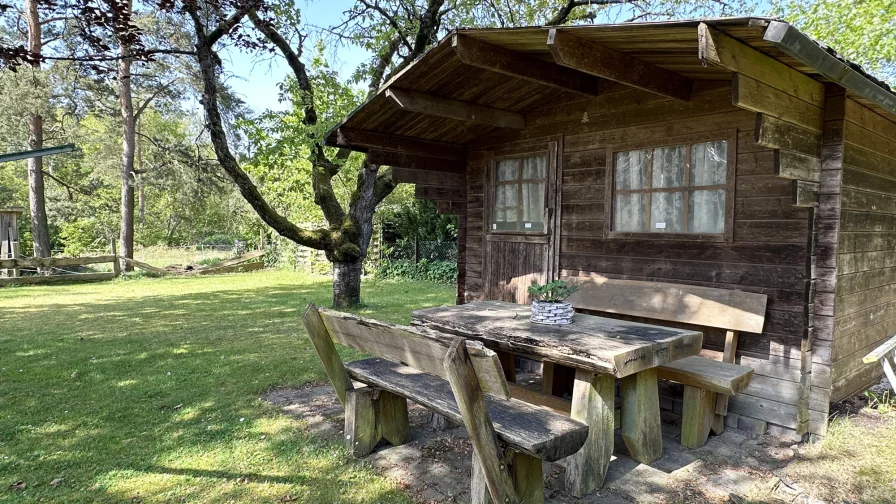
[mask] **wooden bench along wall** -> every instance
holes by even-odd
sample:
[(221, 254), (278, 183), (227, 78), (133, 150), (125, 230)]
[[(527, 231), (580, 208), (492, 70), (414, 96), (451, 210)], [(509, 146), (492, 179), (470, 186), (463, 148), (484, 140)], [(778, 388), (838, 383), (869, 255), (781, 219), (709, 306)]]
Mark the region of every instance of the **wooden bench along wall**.
[[(705, 327), (724, 329), (726, 333), (722, 363), (698, 356), (679, 360), (659, 368), (659, 377), (684, 384), (685, 388), (682, 430), (682, 445), (693, 448), (704, 445), (710, 429), (719, 434), (724, 430), (724, 418), (728, 412), (729, 397), (745, 391), (754, 372), (748, 367), (735, 365), (737, 348), (741, 332), (762, 333), (768, 296), (747, 292), (686, 285), (613, 279), (600, 276), (566, 277), (562, 278), (577, 285), (580, 289), (568, 299), (576, 309)], [(548, 366), (544, 375), (552, 373), (552, 366)]]
[[(357, 457), (367, 456), (382, 438), (396, 446), (405, 443), (409, 436), (407, 399), (466, 426), (474, 449), (471, 491), (473, 504), (500, 503), (538, 504), (544, 501), (542, 460), (555, 461), (576, 453), (588, 438), (588, 426), (561, 414), (512, 398), (496, 354), (477, 343), (455, 338), (449, 347), (444, 336), (425, 329), (397, 326), (344, 313), (318, 309), (311, 303), (303, 316), (303, 323), (340, 401), (345, 408), (346, 448)], [(378, 357), (343, 364), (333, 344), (338, 343)], [(369, 386), (356, 389), (353, 380)], [(500, 444), (510, 448), (506, 454)]]

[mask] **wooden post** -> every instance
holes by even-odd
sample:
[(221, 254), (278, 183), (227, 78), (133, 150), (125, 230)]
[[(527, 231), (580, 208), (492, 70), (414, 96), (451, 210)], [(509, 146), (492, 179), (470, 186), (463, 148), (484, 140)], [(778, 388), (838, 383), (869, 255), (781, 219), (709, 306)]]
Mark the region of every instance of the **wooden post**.
[(410, 436), (409, 431), (409, 421), (407, 405), (407, 399), (401, 396), (385, 391), (380, 391), (379, 397), (375, 399), (376, 419), (377, 430), (379, 431), (379, 437), (384, 438), (394, 446), (404, 445), (408, 440)]
[[(717, 416), (714, 420), (712, 430), (718, 435), (724, 431), (724, 417), (727, 415), (729, 396), (722, 394), (717, 394), (714, 410)], [(730, 330), (726, 332), (726, 337), (722, 361), (729, 363), (735, 363), (736, 357), (736, 351), (739, 339), (739, 331), (734, 331)]]
[(364, 457), (371, 453), (380, 439), (376, 423), (376, 411), (374, 405), (374, 395), (376, 391), (370, 388), (346, 390), (345, 415), (345, 437), (346, 449), (356, 457)]
[[(455, 338), (444, 360), (444, 367), (474, 450), (474, 481), (484, 481), (488, 489), (488, 493), (494, 503), (504, 504), (518, 501), (511, 476), (502, 452), (499, 448), (497, 436), (485, 403), (484, 397), (463, 339)], [(472, 491), (474, 502), (482, 497), (481, 484), (479, 489), (474, 487)], [(476, 476), (476, 471), (482, 471), (480, 477)]]
[[(5, 259), (20, 259), (20, 247), (17, 223), (17, 218), (25, 209), (21, 207), (10, 207), (8, 208), (0, 208), (0, 258)], [(6, 275), (12, 277), (19, 277), (19, 268), (15, 267), (5, 271)]]
[(354, 388), (342, 361), (335, 348), (332, 338), (315, 305), (310, 303), (303, 317), (303, 324), (324, 366), (325, 371), (333, 386), (342, 405), (347, 408), (346, 399), (346, 393)]
[(496, 351), (505, 375), (505, 377), (508, 382), (515, 383), (515, 356), (513, 353), (501, 351)]
[(614, 420), (615, 378), (608, 374), (596, 374), (581, 370), (576, 370), (570, 418), (589, 424), (589, 433), (584, 445), (578, 452), (566, 459), (566, 490), (577, 497), (582, 497), (600, 488), (603, 484), (614, 446)]
[(119, 259), (117, 255), (117, 250), (116, 241), (114, 238), (110, 241), (111, 243), (111, 253), (114, 258), (112, 262), (113, 266), (113, 272), (115, 277), (117, 278), (121, 276), (121, 272)]
[(622, 423), (623, 439), (632, 458), (642, 463), (649, 464), (662, 456), (662, 438), (656, 368), (651, 368), (622, 378)]
[(715, 410), (717, 393), (688, 385), (684, 386), (681, 444), (688, 448), (698, 448), (704, 445), (713, 426), (716, 418)]

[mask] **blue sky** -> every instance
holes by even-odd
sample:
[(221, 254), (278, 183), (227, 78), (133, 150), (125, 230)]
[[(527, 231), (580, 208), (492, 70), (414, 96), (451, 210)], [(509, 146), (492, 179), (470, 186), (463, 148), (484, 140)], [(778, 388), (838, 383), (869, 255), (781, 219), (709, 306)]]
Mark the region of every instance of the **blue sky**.
[[(282, 82), (289, 71), (282, 58), (276, 57), (269, 61), (254, 61), (250, 55), (236, 51), (224, 50), (221, 55), (225, 62), (227, 71), (235, 75), (227, 81), (257, 113), (267, 109), (283, 109), (287, 106), (278, 102), (278, 83)], [(341, 21), (343, 12), (350, 8), (355, 0), (323, 0), (317, 1), (297, 0), (297, 4), (302, 11), (303, 24), (307, 26), (326, 27), (334, 25)], [(339, 48), (337, 60), (337, 54), (327, 54), (330, 65), (340, 73), (342, 77), (347, 77), (369, 56), (363, 49), (349, 46)], [(313, 51), (315, 41), (311, 38), (305, 42), (306, 53)]]

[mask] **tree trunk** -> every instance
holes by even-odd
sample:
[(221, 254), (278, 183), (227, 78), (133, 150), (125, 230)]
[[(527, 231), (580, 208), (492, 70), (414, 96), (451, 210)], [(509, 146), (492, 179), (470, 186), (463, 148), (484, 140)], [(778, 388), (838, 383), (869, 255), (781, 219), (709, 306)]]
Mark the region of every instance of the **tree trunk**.
[[(121, 181), (121, 212), (120, 235), (120, 257), (134, 259), (134, 209), (135, 197), (134, 184), (135, 136), (135, 121), (132, 94), (131, 69), (130, 49), (125, 43), (120, 46), (120, 53), (122, 57), (118, 63), (118, 83), (119, 97), (123, 126)], [(128, 262), (121, 260), (121, 271), (132, 271), (133, 267)]]
[[(29, 207), (34, 253), (35, 257), (49, 257), (51, 253), (45, 199), (45, 188), (42, 157), (32, 157), (27, 160), (29, 184)], [(37, 6), (38, 0), (25, 0), (25, 7), (26, 21), (28, 28), (28, 49), (35, 56), (40, 55), (42, 51), (42, 31)], [(43, 118), (36, 110), (29, 115), (29, 149), (38, 149), (43, 147)], [(39, 72), (41, 68), (40, 62), (36, 61), (31, 65), (35, 71)]]
[[(34, 257), (50, 257), (51, 251), (48, 229), (48, 222), (45, 203), (45, 188), (42, 157), (33, 157), (28, 159), (29, 201), (30, 216), (34, 253)], [(29, 149), (41, 149), (43, 145), (43, 117), (38, 114), (32, 114), (29, 118)]]
[[(137, 186), (137, 192), (139, 223), (141, 227), (145, 224), (145, 192), (143, 176), (142, 143), (139, 136), (135, 135), (135, 151), (137, 171), (139, 175), (135, 176), (135, 182)], [(141, 121), (137, 118), (136, 123), (137, 132), (139, 133), (141, 128)]]
[(361, 299), (361, 276), (363, 259), (351, 262), (333, 262), (333, 308), (340, 309), (353, 308), (359, 306)]

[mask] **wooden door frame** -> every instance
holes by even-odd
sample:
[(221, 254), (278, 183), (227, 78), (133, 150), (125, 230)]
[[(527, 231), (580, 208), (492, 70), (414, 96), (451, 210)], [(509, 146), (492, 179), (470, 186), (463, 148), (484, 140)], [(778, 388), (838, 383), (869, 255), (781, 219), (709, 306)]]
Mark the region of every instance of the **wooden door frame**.
[[(484, 184), (483, 207), (482, 264), (483, 297), (488, 298), (491, 287), (489, 283), (491, 276), (491, 268), (489, 258), (490, 242), (495, 241), (526, 243), (543, 243), (547, 246), (542, 269), (546, 280), (551, 281), (559, 278), (559, 253), (561, 226), (563, 135), (554, 135), (547, 137), (509, 144), (499, 149), (487, 150), (484, 154), (486, 167)], [(544, 153), (547, 157), (547, 181), (545, 191), (545, 205), (549, 215), (545, 221), (545, 233), (511, 233), (505, 232), (493, 233), (491, 227), (494, 202), (496, 160), (503, 157)]]

